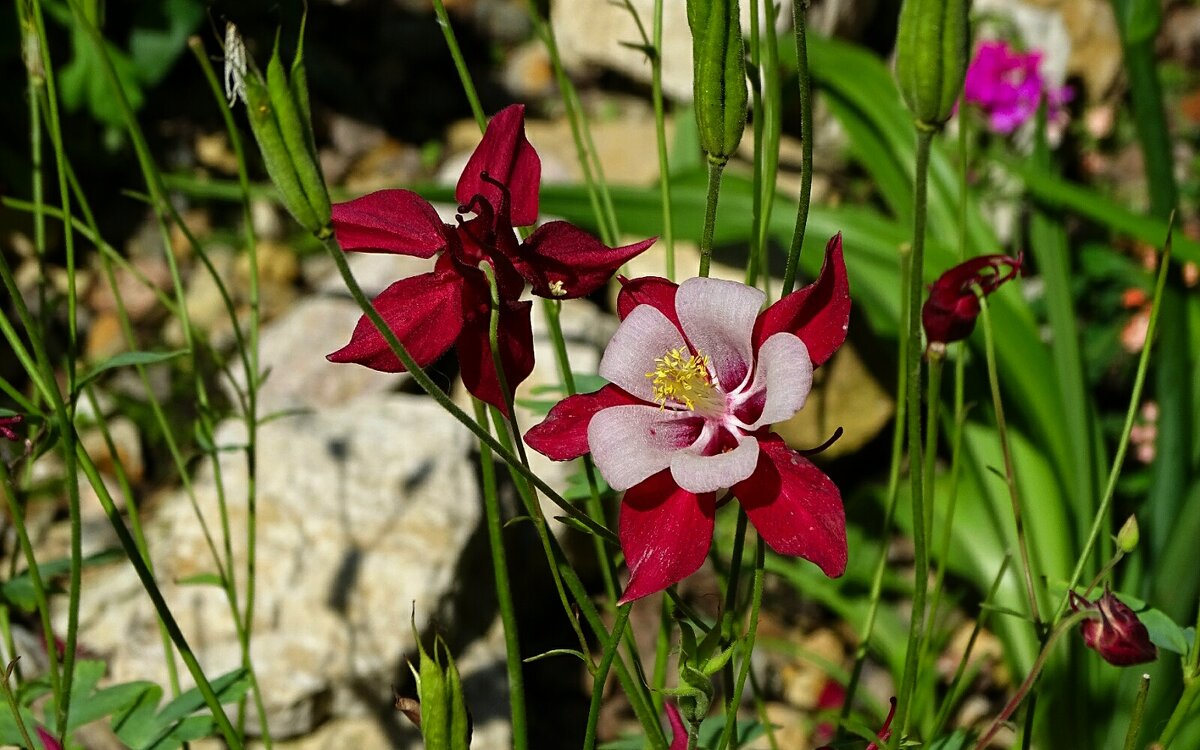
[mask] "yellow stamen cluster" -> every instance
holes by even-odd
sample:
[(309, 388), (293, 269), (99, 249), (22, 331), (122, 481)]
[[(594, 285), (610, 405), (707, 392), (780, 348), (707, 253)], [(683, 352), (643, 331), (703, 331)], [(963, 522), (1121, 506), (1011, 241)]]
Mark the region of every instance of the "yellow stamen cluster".
[(692, 355), (687, 347), (680, 347), (669, 351), (666, 355), (655, 360), (655, 370), (645, 375), (652, 380), (653, 397), (664, 408), (668, 401), (680, 403), (690, 410), (695, 410), (697, 401), (702, 402), (709, 400), (713, 388), (709, 371), (710, 362), (707, 356), (700, 353)]

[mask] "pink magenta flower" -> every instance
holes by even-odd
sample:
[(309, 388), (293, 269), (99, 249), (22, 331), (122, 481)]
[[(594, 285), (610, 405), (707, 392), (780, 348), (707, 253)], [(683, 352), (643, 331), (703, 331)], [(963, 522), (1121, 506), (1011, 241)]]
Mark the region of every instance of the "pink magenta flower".
[(994, 40), (981, 42), (967, 70), (964, 86), (964, 100), (977, 106), (987, 118), (990, 129), (1001, 134), (1011, 133), (1035, 115), (1043, 97), (1046, 97), (1051, 121), (1058, 118), (1064, 105), (1072, 98), (1073, 93), (1068, 86), (1048, 90), (1040, 70), (1042, 55), (1040, 51), (1019, 52), (1003, 41)]
[(672, 731), (672, 740), (669, 750), (687, 750), (688, 746), (688, 733), (678, 708), (674, 703), (664, 703), (664, 709), (668, 718)]
[(984, 295), (990, 294), (1019, 273), (1023, 262), (1023, 255), (1013, 256), (994, 254), (973, 258), (947, 270), (930, 287), (930, 293), (921, 310), (922, 322), (929, 344), (943, 345), (966, 338), (973, 330), (976, 319), (980, 312), (980, 304), (973, 288), (978, 287)]
[(12, 414), (14, 415), (0, 417), (0, 437), (13, 442), (19, 442), (21, 439), (13, 428), (23, 422), (23, 416), (19, 414)]
[(1157, 649), (1151, 641), (1146, 627), (1129, 607), (1123, 603), (1106, 587), (1104, 595), (1092, 602), (1074, 592), (1070, 592), (1070, 604), (1073, 611), (1090, 610), (1099, 611), (1099, 618), (1085, 620), (1079, 626), (1086, 646), (1100, 654), (1106, 661), (1117, 666), (1126, 666), (1150, 662), (1157, 658)]
[(811, 389), (813, 368), (825, 362), (845, 339), (851, 305), (839, 234), (828, 243), (823, 269), (815, 283), (786, 296), (760, 313), (766, 295), (741, 283), (705, 278), (688, 279), (679, 285), (652, 276), (625, 282), (617, 301), (621, 322), (603, 356), (598, 373), (611, 382), (596, 392), (566, 398), (525, 435), (527, 444), (554, 460), (570, 460), (590, 451), (600, 473), (613, 488), (625, 492), (619, 519), (619, 537), (631, 577), (621, 602), (628, 602), (661, 590), (687, 577), (702, 565), (711, 543), (717, 491), (730, 488), (760, 535), (777, 553), (807, 558), (832, 577), (843, 574), (847, 557), (844, 513), (838, 489), (824, 473), (769, 430), (770, 425), (788, 419), (803, 406)]
[[(332, 222), (337, 241), (345, 251), (396, 253), (424, 258), (438, 256), (432, 272), (400, 280), (385, 289), (371, 302), (419, 366), (428, 366), (454, 346), (458, 356), (464, 384), (473, 395), (504, 410), (505, 402), (493, 364), (489, 342), (490, 290), (479, 264), (486, 261), (494, 267), (500, 298), (500, 350), (507, 383), (511, 389), (528, 376), (534, 364), (529, 302), (519, 300), (527, 282), (535, 295), (563, 300), (586, 296), (607, 282), (616, 269), (652, 244), (653, 238), (619, 248), (610, 248), (586, 232), (565, 221), (546, 222), (523, 241), (518, 240), (513, 227), (532, 225), (537, 219), (541, 160), (525, 136), (522, 105), (511, 105), (493, 117), (457, 183), (456, 198), (460, 204), (457, 225), (444, 224), (433, 207), (416, 193), (398, 189), (380, 191), (332, 207)], [(327, 356), (333, 362), (351, 362), (390, 373), (405, 369), (367, 316), (361, 317), (348, 344)]]

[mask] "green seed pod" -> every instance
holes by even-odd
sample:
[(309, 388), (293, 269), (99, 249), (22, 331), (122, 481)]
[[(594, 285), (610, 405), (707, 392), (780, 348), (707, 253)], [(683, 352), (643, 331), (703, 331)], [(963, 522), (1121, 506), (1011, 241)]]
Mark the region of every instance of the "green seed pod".
[[(274, 49), (267, 68), (267, 88), (283, 140), (294, 167), (299, 182), (322, 228), (329, 223), (331, 212), (330, 202), (311, 142), (311, 126), (308, 120), (308, 100), (302, 61), (298, 66), (294, 61), (292, 71), (300, 70), (300, 88), (303, 92), (302, 100), (298, 103), (294, 97), (293, 82), (289, 83), (279, 52), (279, 39), (277, 35)], [(297, 52), (297, 61), (301, 60), (302, 45)]]
[[(413, 623), (413, 633), (417, 640), (420, 663), (415, 669), (410, 666), (417, 680), (419, 704), (419, 724), (427, 750), (469, 750), (472, 729), (470, 717), (465, 704), (459, 673), (446, 645), (440, 636), (435, 637), (432, 657), (424, 650)], [(442, 663), (443, 655), (446, 663)]]
[(251, 128), (257, 142), (270, 178), (281, 196), (285, 207), (302, 226), (313, 232), (319, 232), (329, 222), (319, 220), (302, 186), (279, 125), (266, 84), (257, 70), (251, 70), (245, 75), (241, 85)]
[(952, 114), (955, 103), (962, 91), (968, 59), (970, 32), (968, 16), (969, 0), (904, 0), (900, 15), (896, 46), (896, 77), (903, 97), (919, 126), (930, 129), (940, 129)]
[(694, 99), (701, 146), (711, 161), (724, 164), (737, 148), (743, 133), (747, 115), (747, 92), (745, 60), (737, 0), (687, 0), (687, 14), (693, 40)]

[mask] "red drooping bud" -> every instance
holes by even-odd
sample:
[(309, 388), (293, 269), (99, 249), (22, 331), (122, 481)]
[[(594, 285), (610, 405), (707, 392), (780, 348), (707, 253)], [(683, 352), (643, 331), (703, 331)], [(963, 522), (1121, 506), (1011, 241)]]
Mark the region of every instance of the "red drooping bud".
[(979, 301), (973, 287), (978, 287), (984, 295), (990, 294), (1007, 281), (1015, 277), (1021, 270), (1023, 257), (1020, 253), (1016, 257), (996, 254), (973, 258), (948, 270), (939, 277), (930, 288), (930, 294), (922, 309), (922, 321), (929, 344), (945, 344), (966, 338), (973, 330), (980, 308)]
[(1151, 641), (1146, 627), (1129, 607), (1123, 603), (1106, 587), (1104, 595), (1092, 602), (1074, 592), (1070, 592), (1070, 603), (1073, 611), (1094, 610), (1099, 612), (1099, 618), (1085, 620), (1080, 627), (1086, 646), (1096, 651), (1108, 662), (1117, 666), (1127, 666), (1154, 661), (1157, 657), (1157, 649)]

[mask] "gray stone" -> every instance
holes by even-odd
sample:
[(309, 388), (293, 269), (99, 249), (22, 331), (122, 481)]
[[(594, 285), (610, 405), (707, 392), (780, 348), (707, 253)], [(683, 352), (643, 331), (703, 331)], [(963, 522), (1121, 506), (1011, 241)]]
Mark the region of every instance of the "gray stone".
[[(306, 735), (327, 720), (372, 714), (391, 702), (391, 686), (403, 669), (402, 658), (414, 650), (409, 618), (424, 632), (435, 615), (443, 627), (462, 615), (453, 605), (457, 585), (473, 578), (458, 569), (479, 522), (480, 504), (468, 433), (427, 398), (395, 395), (357, 400), (338, 409), (284, 417), (265, 424), (259, 434), (257, 572), (252, 654), (274, 737)], [(147, 524), (147, 536), (159, 586), (207, 674), (213, 677), (239, 666), (237, 636), (224, 592), (208, 584), (188, 585), (185, 579), (215, 571), (212, 555), (186, 492), (167, 497)], [(80, 644), (109, 662), (109, 679), (119, 682), (142, 678), (168, 684), (155, 613), (130, 566), (121, 565), (89, 571), (84, 583)], [(247, 508), (244, 453), (229, 449), (219, 454), (240, 600), (244, 606)], [(218, 498), (212, 469), (206, 464), (194, 481), (195, 503), (213, 535), (220, 540)], [(245, 441), (242, 424), (229, 421), (218, 430), (217, 444), (231, 448)], [(65, 627), (65, 611), (55, 614), (56, 630)]]

